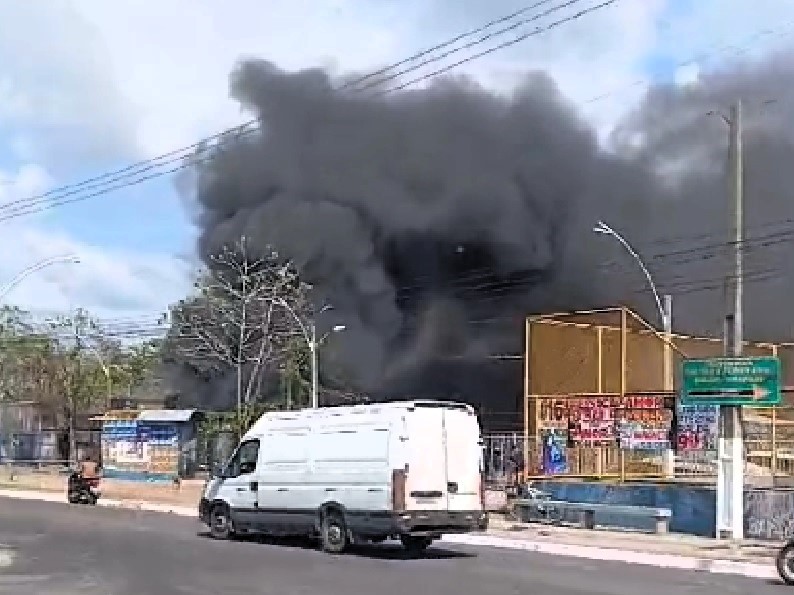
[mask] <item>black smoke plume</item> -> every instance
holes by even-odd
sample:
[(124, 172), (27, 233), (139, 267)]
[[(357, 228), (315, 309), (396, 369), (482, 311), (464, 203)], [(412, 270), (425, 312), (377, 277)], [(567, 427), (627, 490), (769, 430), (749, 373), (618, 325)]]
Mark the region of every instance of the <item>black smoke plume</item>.
[[(253, 247), (271, 245), (291, 259), (315, 290), (317, 299), (335, 307), (320, 323), (347, 325), (322, 354), (327, 367), (339, 368), (356, 387), (379, 399), (410, 395), (464, 399), (494, 411), (514, 411), (521, 381), (521, 362), (494, 356), (521, 354), (524, 314), (628, 303), (656, 323), (656, 307), (638, 266), (615, 240), (592, 233), (593, 224), (601, 218), (625, 236), (644, 257), (662, 292), (673, 293), (675, 330), (713, 334), (722, 328), (724, 279), (729, 269), (730, 203), (726, 178), (728, 131), (718, 114), (739, 98), (745, 101), (747, 234), (752, 238), (792, 229), (792, 111), (794, 64), (789, 53), (705, 75), (692, 87), (659, 86), (651, 89), (638, 108), (627, 114), (610, 137), (609, 150), (546, 73), (530, 73), (512, 95), (498, 95), (463, 77), (436, 81), (427, 88), (384, 95), (333, 91), (340, 84), (318, 69), (289, 73), (264, 60), (243, 61), (231, 76), (231, 94), (262, 121), (261, 131), (224, 143), (214, 158), (200, 164), (196, 194), (202, 258), (245, 235)], [(747, 336), (789, 337), (791, 332), (791, 246), (786, 235), (748, 242), (748, 274), (762, 277), (747, 286)]]

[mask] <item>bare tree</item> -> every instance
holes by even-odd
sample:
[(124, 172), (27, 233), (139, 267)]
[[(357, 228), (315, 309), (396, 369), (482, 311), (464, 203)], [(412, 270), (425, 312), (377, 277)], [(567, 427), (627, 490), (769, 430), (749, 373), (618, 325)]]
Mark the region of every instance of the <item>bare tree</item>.
[(265, 369), (285, 357), (288, 341), (295, 331), (285, 318), (287, 306), (300, 313), (307, 311), (306, 285), (301, 282), (295, 269), (273, 250), (267, 249), (264, 255), (252, 254), (247, 245), (244, 236), (231, 248), (225, 246), (218, 255), (212, 255), (212, 266), (202, 274), (196, 284), (196, 294), (173, 308), (171, 339), (177, 352), (198, 369), (222, 372), (232, 367), (236, 375), (236, 399), (238, 419), (243, 407), (247, 407), (257, 393)]

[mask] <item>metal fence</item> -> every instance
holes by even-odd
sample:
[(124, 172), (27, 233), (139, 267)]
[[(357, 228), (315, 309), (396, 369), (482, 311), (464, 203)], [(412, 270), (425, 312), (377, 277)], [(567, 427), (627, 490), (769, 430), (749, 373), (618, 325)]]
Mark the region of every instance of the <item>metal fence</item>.
[[(684, 448), (678, 443), (673, 459), (669, 460), (664, 451), (626, 449), (614, 444), (573, 444), (563, 441), (550, 446), (540, 435), (513, 434), (487, 434), (484, 439), (484, 460), (486, 480), (493, 485), (510, 485), (525, 479), (556, 477), (578, 478), (597, 478), (623, 480), (662, 478), (682, 481), (712, 483), (716, 480), (717, 465), (716, 438), (698, 448)], [(756, 486), (794, 485), (794, 406), (786, 405), (774, 408), (743, 408), (743, 421), (747, 483)]]
[(218, 430), (213, 432), (204, 431), (200, 431), (197, 438), (197, 466), (199, 471), (206, 472), (210, 472), (219, 464), (225, 463), (231, 456), (237, 445), (237, 436), (235, 432), (231, 430)]
[[(68, 433), (57, 429), (45, 429), (36, 431), (12, 431), (0, 432), (0, 463), (23, 465), (59, 465), (68, 464), (69, 458), (69, 442)], [(97, 458), (101, 452), (100, 432), (96, 430), (76, 430), (77, 459), (88, 455)]]

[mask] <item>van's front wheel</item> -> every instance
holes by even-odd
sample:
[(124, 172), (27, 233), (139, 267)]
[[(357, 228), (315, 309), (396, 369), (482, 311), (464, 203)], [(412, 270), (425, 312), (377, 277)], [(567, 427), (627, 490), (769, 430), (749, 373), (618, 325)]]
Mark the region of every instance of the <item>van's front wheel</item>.
[(324, 551), (334, 554), (341, 554), (346, 550), (349, 544), (348, 532), (343, 514), (335, 511), (328, 511), (323, 515), (321, 529), (322, 547)]
[(234, 532), (230, 512), (227, 506), (222, 504), (217, 504), (211, 508), (209, 528), (211, 537), (215, 539), (224, 540), (230, 539), (234, 536)]

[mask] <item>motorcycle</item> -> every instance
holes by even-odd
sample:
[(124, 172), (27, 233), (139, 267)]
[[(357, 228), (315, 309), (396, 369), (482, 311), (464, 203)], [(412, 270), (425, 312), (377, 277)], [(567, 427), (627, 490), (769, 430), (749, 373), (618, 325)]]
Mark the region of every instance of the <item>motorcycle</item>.
[(100, 496), (99, 485), (99, 478), (93, 478), (89, 479), (83, 478), (79, 473), (75, 472), (69, 476), (68, 481), (67, 496), (69, 504), (81, 504), (96, 505)]

